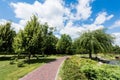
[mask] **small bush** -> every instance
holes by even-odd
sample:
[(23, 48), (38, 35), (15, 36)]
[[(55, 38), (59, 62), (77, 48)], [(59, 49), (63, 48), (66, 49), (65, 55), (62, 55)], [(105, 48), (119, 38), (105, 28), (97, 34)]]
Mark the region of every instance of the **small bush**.
[(12, 65), (13, 63), (14, 65), (14, 61), (12, 60), (8, 63)]
[(12, 55), (11, 60), (13, 60), (17, 57), (13, 56)]
[(21, 61), (17, 63), (17, 67), (24, 67), (24, 62)]

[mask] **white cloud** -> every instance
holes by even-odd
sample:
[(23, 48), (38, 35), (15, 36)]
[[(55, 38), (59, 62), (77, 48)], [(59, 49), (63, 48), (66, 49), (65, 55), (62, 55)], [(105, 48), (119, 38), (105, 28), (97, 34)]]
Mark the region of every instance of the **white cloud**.
[[(23, 29), (23, 28), (22, 24), (19, 24), (12, 22), (11, 27), (12, 28), (17, 32), (21, 29)], [(9, 21), (4, 19), (0, 19), (0, 26), (2, 24), (3, 25), (8, 22), (11, 22)]]
[(111, 27), (108, 28), (111, 29), (115, 28), (120, 27), (120, 20), (118, 20), (116, 21), (115, 22)]
[(59, 28), (64, 26), (64, 22), (63, 24), (64, 18), (63, 16), (66, 12), (66, 10), (62, 4), (62, 1), (60, 0), (46, 0), (43, 4), (37, 1), (36, 1), (32, 4), (24, 3), (20, 2), (16, 3), (11, 3), (11, 6), (14, 7), (15, 10), (14, 11), (16, 15), (16, 17), (21, 19), (22, 20), (29, 19), (31, 15), (32, 16), (34, 14), (38, 14), (36, 15), (40, 18), (39, 19), (42, 23), (47, 22), (48, 22), (49, 25), (53, 27), (57, 27)]
[(92, 7), (90, 5), (91, 2), (93, 2), (93, 0), (78, 0), (78, 4), (76, 5), (71, 5), (72, 8), (69, 10), (75, 9), (76, 11), (76, 13), (71, 13), (67, 16), (69, 16), (69, 19), (74, 20), (86, 20), (91, 16), (92, 10), (91, 11)]
[(88, 30), (93, 31), (99, 29), (103, 29), (105, 27), (102, 25), (91, 24), (87, 24), (83, 25), (83, 26), (87, 32)]
[(95, 24), (99, 25), (104, 23), (104, 22), (109, 20), (115, 15), (109, 15), (105, 12), (102, 12), (101, 14), (100, 12), (95, 20), (94, 24)]
[(91, 8), (92, 8), (90, 5), (90, 3), (94, 0), (78, 0), (78, 4), (76, 8), (77, 10), (76, 17), (77, 19), (81, 19), (85, 20), (89, 18), (92, 12)]
[(62, 34), (69, 34), (69, 35), (73, 37), (71, 38), (77, 38), (80, 34), (80, 33), (90, 30), (91, 31), (99, 29), (103, 29), (104, 27), (103, 23), (106, 23), (104, 22), (110, 20), (113, 16), (114, 15), (109, 15), (105, 12), (100, 13), (102, 14), (99, 13), (94, 22), (90, 24), (82, 24), (81, 26), (77, 26), (73, 25), (73, 24), (72, 20), (68, 22), (66, 26), (59, 32)]
[[(30, 19), (30, 15), (31, 16), (34, 14), (36, 14), (41, 22), (42, 23), (43, 23), (47, 22), (49, 26), (55, 27), (60, 31), (56, 32), (59, 33), (60, 34), (55, 34), (56, 36), (60, 36), (58, 35), (61, 34), (68, 34), (73, 38), (74, 38), (78, 37), (80, 33), (85, 31), (88, 30), (94, 30), (105, 27), (102, 25), (105, 21), (110, 20), (113, 16), (114, 15), (109, 15), (105, 12), (99, 13), (94, 22), (90, 24), (81, 24), (81, 26), (79, 25), (74, 25), (74, 22), (77, 21), (86, 20), (91, 16), (92, 12), (92, 7), (89, 5), (94, 1), (92, 0), (78, 0), (78, 4), (72, 4), (71, 7), (67, 8), (63, 5), (66, 5), (64, 4), (64, 0), (45, 0), (45, 2), (43, 3), (38, 2), (40, 1), (36, 1), (32, 4), (20, 2), (16, 3), (11, 3), (11, 5), (14, 9), (14, 11), (16, 15), (16, 17), (21, 19), (18, 24), (16, 24), (13, 25), (17, 26), (19, 26), (19, 28), (16, 28), (16, 30), (18, 30), (21, 28), (22, 30), (24, 25), (25, 27), (26, 21)], [(76, 11), (76, 13), (74, 13), (73, 14), (72, 9), (75, 9)], [(65, 26), (64, 22), (66, 20), (68, 21)], [(20, 25), (22, 26), (20, 26), (19, 25)]]
[(74, 26), (72, 22), (68, 22), (68, 23), (60, 32), (60, 34), (66, 34), (70, 35), (73, 39), (79, 37), (81, 33), (82, 33), (89, 30), (91, 31), (104, 28), (104, 26), (103, 25), (89, 24), (84, 24), (81, 26)]
[(73, 25), (74, 24), (70, 21), (71, 22), (68, 22), (66, 26), (60, 31), (60, 34), (67, 34), (71, 36), (72, 38), (76, 38), (79, 37), (80, 33), (84, 31), (84, 28), (79, 26), (78, 27)]
[(7, 21), (8, 23), (8, 21), (4, 19), (0, 19), (0, 24), (2, 24), (2, 25), (6, 23)]
[(119, 32), (117, 33), (112, 33), (115, 37), (115, 44), (120, 46), (120, 33)]
[[(16, 17), (22, 19), (20, 20), (29, 19), (33, 14), (37, 14), (42, 23), (47, 22), (48, 22), (49, 25), (53, 27), (56, 27), (60, 29), (64, 27), (64, 20), (68, 19), (71, 20), (79, 20), (83, 19), (84, 20), (90, 17), (91, 13), (92, 13), (90, 3), (94, 0), (78, 0), (78, 5), (75, 6), (74, 4), (74, 7), (77, 11), (77, 13), (72, 13), (71, 10), (71, 6), (70, 8), (66, 8), (64, 5), (64, 1), (62, 0), (45, 0), (45, 2), (43, 3), (39, 3), (41, 2), (36, 1), (32, 4), (20, 2), (16, 3), (12, 3), (10, 4), (14, 9), (14, 11), (16, 15)], [(64, 16), (65, 15), (67, 16)]]
[(19, 32), (19, 30), (23, 30), (25, 28), (21, 25), (13, 22), (11, 25), (13, 29), (17, 32)]

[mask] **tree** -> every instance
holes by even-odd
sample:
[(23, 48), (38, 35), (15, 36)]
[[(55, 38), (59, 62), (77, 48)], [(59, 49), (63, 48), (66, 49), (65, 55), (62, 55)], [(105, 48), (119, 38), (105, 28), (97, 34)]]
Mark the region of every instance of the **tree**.
[(45, 55), (46, 54), (56, 54), (56, 43), (57, 45), (58, 38), (54, 36), (52, 32), (49, 32), (49, 33), (46, 40), (47, 40), (46, 43)]
[(42, 30), (42, 40), (43, 38), (42, 42), (41, 47), (42, 45), (41, 50), (43, 57), (45, 53), (45, 51), (47, 46), (46, 45), (50, 43), (47, 43), (48, 31), (48, 26), (46, 22), (45, 24), (43, 24), (41, 28)]
[(72, 48), (74, 53), (79, 54), (84, 54), (88, 53), (88, 51), (80, 45), (80, 38), (76, 39), (75, 39), (72, 46), (74, 46)]
[(92, 54), (96, 53), (97, 54), (99, 52), (107, 52), (111, 50), (112, 48), (113, 37), (110, 35), (104, 32), (106, 31), (103, 29), (99, 29), (101, 30), (90, 31), (83, 33), (80, 37), (80, 46), (81, 46), (86, 49), (89, 50), (89, 57), (92, 58)]
[(64, 53), (69, 54), (71, 53), (72, 40), (70, 36), (68, 35), (65, 34), (61, 35), (61, 37), (58, 41), (56, 45), (56, 48), (58, 52), (64, 54)]
[(120, 47), (118, 45), (114, 45), (116, 46), (113, 46), (113, 50), (112, 51), (117, 54), (118, 52), (120, 55)]
[(13, 39), (16, 34), (15, 32), (11, 27), (11, 23), (7, 22), (6, 24), (2, 25), (0, 25), (0, 52), (12, 52), (13, 50), (12, 49), (12, 45)]
[(30, 21), (28, 21), (23, 31), (20, 31), (16, 37), (15, 36), (13, 47), (15, 51), (15, 52), (22, 53), (23, 53), (23, 52), (28, 54), (28, 59), (30, 60), (31, 55), (34, 55), (35, 53), (39, 53), (39, 52), (41, 48), (42, 36), (41, 37), (42, 33), (41, 34), (42, 30), (41, 27), (43, 26), (39, 24), (41, 23), (39, 23), (37, 17), (35, 16), (33, 16)]
[(20, 30), (18, 34), (15, 36), (12, 46), (16, 54), (17, 53), (18, 53), (18, 57), (21, 53), (25, 52), (25, 47), (24, 49), (25, 45), (25, 41), (24, 34), (22, 30)]

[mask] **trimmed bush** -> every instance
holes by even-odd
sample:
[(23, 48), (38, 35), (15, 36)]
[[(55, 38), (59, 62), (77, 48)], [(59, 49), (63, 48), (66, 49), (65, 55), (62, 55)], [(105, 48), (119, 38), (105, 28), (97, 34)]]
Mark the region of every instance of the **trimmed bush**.
[(24, 62), (21, 61), (17, 63), (17, 67), (24, 67)]
[(65, 61), (63, 66), (62, 69), (61, 74), (62, 80), (120, 80), (120, 68), (119, 66), (115, 66), (104, 64), (100, 64), (97, 62), (89, 59), (81, 58), (77, 56), (74, 56), (70, 58)]
[(14, 61), (12, 60), (8, 63), (12, 65), (13, 63), (14, 65)]

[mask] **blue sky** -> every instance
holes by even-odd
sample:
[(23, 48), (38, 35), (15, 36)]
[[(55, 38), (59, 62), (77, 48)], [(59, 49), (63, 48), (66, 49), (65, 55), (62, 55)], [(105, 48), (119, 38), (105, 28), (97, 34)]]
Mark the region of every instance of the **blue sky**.
[(95, 30), (101, 28), (107, 28), (107, 33), (114, 35), (116, 37), (115, 42), (116, 44), (120, 45), (120, 4), (119, 6), (120, 0), (0, 0), (0, 24), (2, 24), (6, 22), (7, 21), (12, 21), (12, 26), (17, 32), (21, 29), (24, 29), (24, 27), (26, 23), (30, 18), (33, 14), (37, 14), (38, 17), (40, 22), (42, 23), (47, 22), (50, 26), (58, 28), (57, 29), (57, 32), (56, 30), (55, 34), (58, 38), (61, 34), (68, 34), (73, 38), (75, 38), (79, 36), (79, 34), (85, 31), (90, 30)]

